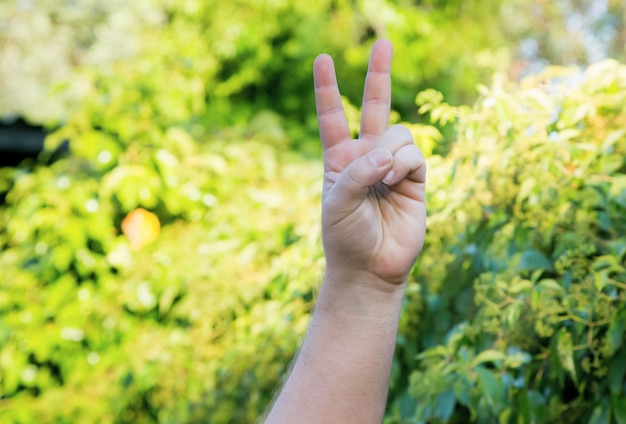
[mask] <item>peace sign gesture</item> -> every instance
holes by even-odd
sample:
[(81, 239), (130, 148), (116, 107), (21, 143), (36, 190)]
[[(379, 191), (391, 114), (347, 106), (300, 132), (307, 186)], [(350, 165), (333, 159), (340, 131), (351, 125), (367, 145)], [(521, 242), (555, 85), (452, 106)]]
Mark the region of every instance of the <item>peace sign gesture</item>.
[(378, 41), (373, 47), (366, 79), (359, 140), (351, 139), (338, 88), (332, 59), (327, 55), (317, 56), (314, 66), (315, 91), (320, 134), (323, 146), (325, 172), (322, 205), (322, 231), (327, 268), (309, 330), (291, 373), (266, 422), (272, 424), (297, 422), (302, 423), (339, 422), (380, 423), (383, 419), (390, 372), (405, 284), (412, 266), (423, 246), (426, 218), (424, 195), (426, 169), (423, 155), (415, 145), (408, 129), (402, 125), (388, 128), (391, 92), (390, 73), (392, 46), (388, 41)]
[(421, 151), (414, 145), (412, 135), (406, 127), (397, 125), (388, 128), (391, 96), (391, 67), (392, 47), (389, 41), (379, 40), (373, 46), (365, 83), (359, 139), (351, 138), (341, 101), (332, 59), (327, 55), (317, 56), (314, 65), (315, 94), (320, 134), (324, 155), (324, 174), (322, 226), (324, 247), (327, 263), (327, 275), (332, 274), (334, 280), (347, 281), (362, 280), (386, 291), (407, 281), (410, 270), (423, 246), (426, 221), (425, 190), (426, 165)]

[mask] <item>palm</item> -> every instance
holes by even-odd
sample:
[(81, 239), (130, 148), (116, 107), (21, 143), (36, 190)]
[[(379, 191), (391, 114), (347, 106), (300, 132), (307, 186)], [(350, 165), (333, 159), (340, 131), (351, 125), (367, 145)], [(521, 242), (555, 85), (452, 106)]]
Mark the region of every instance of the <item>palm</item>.
[[(387, 281), (404, 281), (423, 244), (425, 223), (424, 184), (425, 171), (420, 151), (413, 145), (410, 133), (403, 127), (387, 128), (390, 108), (390, 75), (391, 45), (379, 42), (374, 46), (366, 81), (361, 126), (361, 138), (355, 140), (351, 139), (343, 111), (332, 63), (329, 57), (321, 57), (316, 61), (315, 70), (316, 94), (320, 132), (324, 149), (324, 161), (325, 171), (323, 208), (324, 212), (323, 226), (325, 248), (329, 262), (356, 269), (365, 269)], [(335, 195), (333, 188), (344, 172), (354, 161), (378, 147), (387, 147), (394, 156), (393, 170), (397, 174), (392, 184), (376, 183), (369, 187), (363, 197), (350, 203)]]

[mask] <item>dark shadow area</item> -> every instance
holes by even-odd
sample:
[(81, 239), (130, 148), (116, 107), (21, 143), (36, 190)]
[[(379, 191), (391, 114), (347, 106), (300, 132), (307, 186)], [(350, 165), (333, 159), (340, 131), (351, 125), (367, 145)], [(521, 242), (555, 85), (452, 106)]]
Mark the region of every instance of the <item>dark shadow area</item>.
[(0, 124), (0, 167), (9, 166), (17, 166), (24, 160), (29, 158), (36, 159), (43, 148), (43, 144), (46, 133), (43, 128), (29, 125), (21, 119), (19, 119), (11, 123), (5, 124)]

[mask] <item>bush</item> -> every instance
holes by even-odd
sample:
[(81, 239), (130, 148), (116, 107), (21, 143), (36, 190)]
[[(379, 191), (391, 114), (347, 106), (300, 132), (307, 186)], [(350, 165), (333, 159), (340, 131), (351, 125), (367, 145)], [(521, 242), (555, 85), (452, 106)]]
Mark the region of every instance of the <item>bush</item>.
[[(214, 130), (247, 122), (260, 111), (270, 108), (283, 118), (295, 145), (306, 135), (316, 135), (311, 69), (315, 55), (324, 52), (332, 54), (336, 61), (344, 95), (354, 103), (360, 103), (363, 77), (371, 44), (379, 37), (388, 37), (394, 42), (397, 52), (394, 67), (394, 95), (397, 109), (405, 119), (414, 118), (413, 96), (420, 89), (432, 86), (461, 101), (475, 98), (475, 85), (510, 63), (503, 36), (499, 36), (499, 0), (464, 2), (416, 2), (352, 2), (323, 0), (316, 2), (243, 0), (227, 5), (215, 0), (201, 1), (144, 0), (132, 2), (114, 2), (49, 0), (33, 6), (23, 2), (6, 2), (0, 5), (0, 40), (6, 54), (0, 62), (0, 79), (13, 82), (3, 87), (5, 95), (0, 100), (0, 117), (23, 117), (31, 123), (55, 126), (66, 122), (76, 110), (90, 110), (83, 102), (103, 101), (116, 106), (120, 96), (134, 96), (136, 100), (159, 108), (161, 121), (189, 118), (184, 112), (190, 94), (194, 96), (194, 124)], [(111, 115), (121, 112), (113, 107)]]
[[(15, 182), (0, 216), (2, 222), (0, 266), (6, 283), (0, 290), (0, 312), (2, 408), (0, 414), (3, 422), (194, 422), (250, 422), (261, 413), (306, 328), (307, 318), (322, 266), (318, 226), (320, 166), (307, 163), (260, 142), (212, 142), (210, 151), (196, 147), (185, 155), (159, 149), (142, 165), (120, 165), (104, 176), (100, 185), (89, 170), (90, 162), (70, 158), (23, 176), (17, 171), (9, 175)], [(151, 208), (165, 225), (155, 243), (134, 251), (117, 219), (140, 207)]]
[[(250, 422), (261, 414), (305, 330), (322, 266), (318, 219), (321, 164), (284, 151), (284, 136), (268, 115), (255, 132), (255, 140), (244, 140), (238, 131), (198, 143), (180, 126), (153, 132), (149, 143), (136, 141), (118, 150), (104, 150), (120, 144), (102, 131), (81, 132), (68, 125), (73, 155), (33, 171), (3, 170), (7, 204), (1, 211), (0, 264), (7, 283), (0, 290), (2, 420), (9, 422), (56, 422), (79, 421), (118, 422)], [(392, 378), (387, 422), (487, 422), (622, 421), (626, 348), (624, 304), (626, 241), (625, 119), (626, 67), (607, 61), (581, 75), (556, 69), (518, 85), (499, 80), (491, 89), (481, 88), (482, 98), (473, 109), (449, 107), (433, 91), (418, 95), (422, 110), (442, 119), (456, 119), (459, 138), (448, 157), (429, 157), (429, 226), (426, 249), (409, 282)], [(136, 225), (146, 242), (159, 227), (127, 223), (125, 216), (155, 214), (163, 228), (155, 242), (146, 246), (130, 244), (128, 225)]]
[[(504, 423), (581, 422), (626, 422), (625, 396), (626, 354), (626, 165), (626, 67), (610, 60), (591, 67), (584, 73), (554, 69), (516, 85), (499, 79), (492, 89), (481, 88), (482, 98), (473, 109), (449, 107), (431, 93), (421, 94), (422, 107), (437, 116), (457, 119), (458, 140), (447, 158), (430, 158), (429, 220), (425, 250), (413, 275), (398, 345), (394, 399), (388, 422), (500, 422)], [(411, 374), (408, 382), (402, 380), (403, 370)]]
[[(313, 145), (318, 156), (310, 76), (311, 60), (324, 49), (336, 56), (346, 84), (349, 119), (359, 111), (349, 104), (358, 100), (368, 43), (387, 28), (400, 53), (419, 38), (424, 44), (397, 63), (400, 103), (395, 120), (406, 119), (415, 88), (427, 78), (417, 72), (423, 52), (438, 50), (436, 24), (429, 36), (417, 32), (404, 15), (441, 24), (447, 15), (393, 3), (377, 15), (364, 5), (355, 16), (351, 5), (341, 2), (244, 2), (232, 10), (214, 2), (147, 2), (126, 11), (141, 23), (126, 28), (136, 52), (75, 69), (80, 96), (66, 117), (45, 117), (64, 123), (50, 138), (39, 166), (0, 170), (0, 193), (7, 201), (0, 209), (0, 266), (5, 284), (0, 285), (0, 420), (4, 422), (191, 422), (234, 423), (254, 421), (265, 407), (304, 333), (323, 265), (318, 223), (322, 164), (289, 150)], [(625, 327), (624, 303), (626, 239), (625, 68), (612, 61), (591, 68), (584, 76), (555, 70), (517, 85), (500, 80), (490, 89), (483, 88), (475, 108), (455, 108), (443, 103), (441, 92), (427, 91), (418, 96), (420, 110), (443, 123), (454, 121), (459, 138), (445, 157), (429, 157), (429, 227), (426, 249), (409, 282), (393, 371), (387, 422), (576, 422), (624, 421)], [(412, 125), (427, 153), (444, 151), (433, 127)], [(47, 154), (68, 139), (69, 155), (51, 162)], [(453, 56), (429, 54), (444, 60), (427, 72), (467, 60)], [(477, 79), (472, 77), (440, 88), (467, 90)], [(102, 19), (103, 31), (114, 14), (105, 11), (89, 19)], [(481, 46), (481, 36), (474, 35), (470, 45)], [(350, 36), (335, 37), (338, 27)], [(319, 37), (309, 36), (319, 26)]]

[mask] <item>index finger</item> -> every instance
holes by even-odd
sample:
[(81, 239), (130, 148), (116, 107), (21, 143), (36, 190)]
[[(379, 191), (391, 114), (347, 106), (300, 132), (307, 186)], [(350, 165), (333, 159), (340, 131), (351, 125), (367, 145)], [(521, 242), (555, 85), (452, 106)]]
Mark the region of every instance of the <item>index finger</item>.
[(348, 125), (343, 108), (335, 73), (334, 65), (332, 59), (329, 55), (323, 54), (315, 58), (314, 67), (314, 76), (315, 96), (319, 130), (323, 148), (326, 149), (344, 140), (351, 138)]

